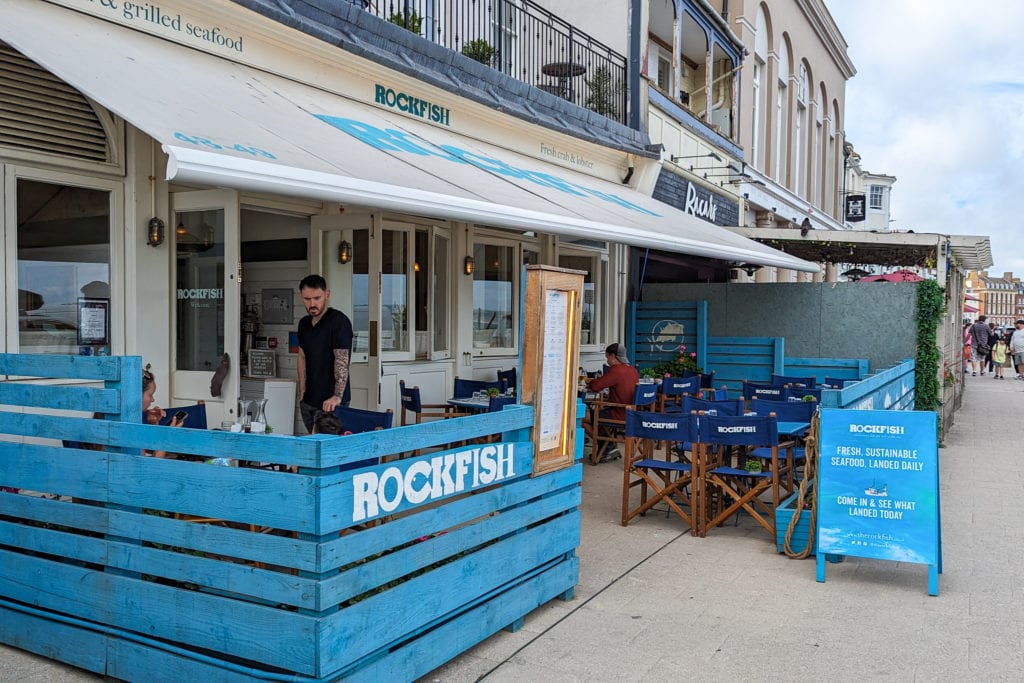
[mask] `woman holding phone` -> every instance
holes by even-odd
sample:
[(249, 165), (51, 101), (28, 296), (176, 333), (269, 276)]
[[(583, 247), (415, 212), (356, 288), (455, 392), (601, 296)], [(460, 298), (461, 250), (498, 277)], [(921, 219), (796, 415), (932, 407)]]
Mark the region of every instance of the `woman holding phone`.
[[(148, 424), (157, 425), (167, 413), (155, 403), (155, 395), (158, 385), (148, 363), (143, 370), (142, 377), (142, 399), (143, 421)], [(178, 411), (173, 417), (168, 427), (181, 427), (188, 415), (183, 411)], [(158, 458), (168, 458), (167, 452), (162, 450), (150, 451), (144, 451), (144, 455), (151, 455)]]

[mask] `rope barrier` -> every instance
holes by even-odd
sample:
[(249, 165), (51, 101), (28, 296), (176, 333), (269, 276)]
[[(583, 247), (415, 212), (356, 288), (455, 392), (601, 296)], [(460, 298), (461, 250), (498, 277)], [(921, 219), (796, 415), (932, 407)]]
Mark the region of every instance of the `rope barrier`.
[(805, 455), (804, 476), (800, 483), (798, 490), (797, 507), (789, 523), (784, 538), (783, 548), (786, 555), (794, 559), (804, 559), (813, 553), (816, 524), (817, 492), (812, 492), (811, 505), (808, 511), (809, 519), (807, 546), (801, 552), (793, 552), (791, 545), (791, 537), (800, 520), (801, 516), (804, 512), (804, 503), (807, 487), (815, 480), (818, 456), (820, 411), (816, 411), (812, 417), (810, 429), (805, 441)]

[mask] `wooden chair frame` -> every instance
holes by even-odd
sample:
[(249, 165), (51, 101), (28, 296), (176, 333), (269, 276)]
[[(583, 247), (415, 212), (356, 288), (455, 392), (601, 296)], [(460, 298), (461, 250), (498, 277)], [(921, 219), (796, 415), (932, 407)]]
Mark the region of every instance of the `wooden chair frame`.
[[(697, 456), (698, 476), (696, 495), (699, 514), (699, 536), (706, 536), (706, 532), (743, 509), (774, 537), (775, 533), (774, 510), (778, 504), (779, 460), (779, 440), (774, 416), (728, 417), (700, 415), (698, 419)], [(753, 446), (752, 440), (764, 441), (762, 446), (771, 448), (768, 470), (752, 472), (732, 465), (733, 446)], [(717, 427), (722, 424), (734, 424), (742, 420), (759, 427), (759, 436), (753, 438), (743, 433), (718, 434)], [(713, 487), (719, 494), (712, 512), (708, 493)], [(772, 491), (772, 502), (764, 501), (761, 496), (768, 491)]]
[[(659, 443), (683, 443), (692, 441), (692, 418), (688, 415), (651, 413), (647, 411), (627, 411), (625, 423), (625, 454), (623, 460), (623, 478), (621, 523), (624, 527), (635, 517), (643, 515), (662, 500), (690, 527), (692, 535), (696, 535), (695, 513), (693, 497), (685, 491), (694, 482), (694, 469), (691, 463), (671, 461), (671, 448), (667, 446), (663, 449), (664, 459), (656, 457)], [(636, 507), (630, 507), (631, 491), (635, 488), (640, 488), (640, 501)], [(644, 422), (653, 423), (665, 428), (645, 427)]]

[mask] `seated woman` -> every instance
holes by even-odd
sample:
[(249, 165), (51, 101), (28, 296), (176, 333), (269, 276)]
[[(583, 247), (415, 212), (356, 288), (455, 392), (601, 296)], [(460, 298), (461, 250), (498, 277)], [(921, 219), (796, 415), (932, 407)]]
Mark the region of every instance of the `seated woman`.
[[(155, 395), (157, 388), (155, 377), (150, 369), (152, 367), (148, 363), (143, 370), (142, 377), (142, 402), (143, 420), (145, 424), (157, 425), (167, 413), (155, 403)], [(204, 458), (193, 456), (187, 456), (169, 455), (166, 451), (160, 450), (148, 451), (144, 450), (142, 454), (160, 458), (169, 458), (193, 460), (203, 460)], [(168, 427), (181, 427), (183, 422), (173, 417)]]

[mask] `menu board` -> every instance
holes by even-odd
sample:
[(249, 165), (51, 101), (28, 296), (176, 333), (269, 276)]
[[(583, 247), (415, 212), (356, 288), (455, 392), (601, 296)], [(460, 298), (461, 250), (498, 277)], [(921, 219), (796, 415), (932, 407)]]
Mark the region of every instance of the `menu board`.
[(109, 336), (109, 299), (85, 298), (78, 298), (78, 345), (105, 345), (110, 343)]
[(565, 355), (570, 292), (555, 290), (545, 291), (544, 345), (541, 381), (541, 395), (545, 410), (536, 417), (539, 430), (539, 447), (541, 451), (557, 448), (563, 426), (566, 361)]
[[(938, 570), (941, 561), (939, 519), (937, 417), (935, 412), (822, 409), (817, 490), (817, 558), (835, 554), (931, 565)], [(819, 582), (824, 580), (823, 560), (819, 565)], [(937, 595), (937, 577), (934, 588)]]
[(251, 377), (266, 378), (271, 378), (276, 377), (276, 353), (272, 350), (261, 350), (253, 349), (248, 352), (248, 370), (247, 375)]
[(523, 404), (535, 406), (535, 426), (533, 431), (535, 475), (571, 466), (576, 459), (576, 373), (579, 357), (580, 321), (584, 273), (550, 266), (528, 266), (526, 270), (521, 393), (519, 398)]

